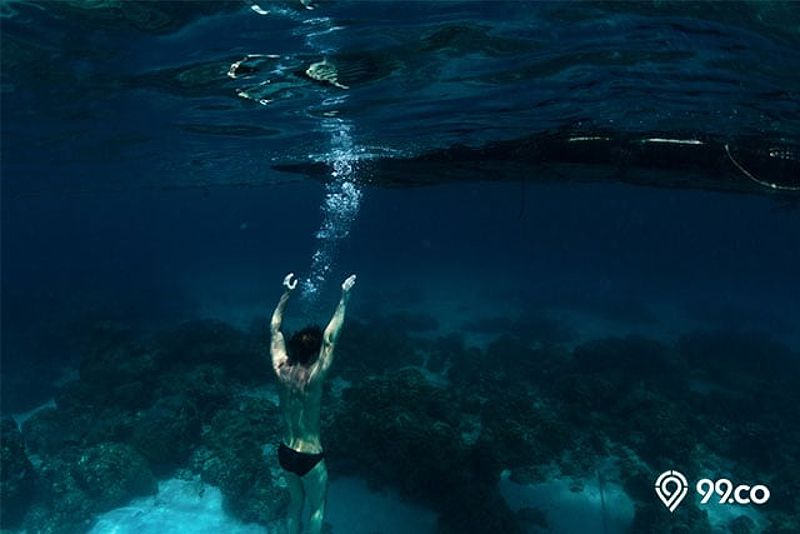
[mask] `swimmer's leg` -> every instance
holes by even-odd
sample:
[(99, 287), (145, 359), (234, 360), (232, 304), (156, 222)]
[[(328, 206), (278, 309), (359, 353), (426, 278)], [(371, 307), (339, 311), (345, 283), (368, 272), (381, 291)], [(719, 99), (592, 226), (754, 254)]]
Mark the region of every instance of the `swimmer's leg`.
[(328, 476), (325, 460), (321, 460), (316, 466), (303, 477), (303, 483), (306, 495), (307, 495), (311, 512), (309, 527), (309, 534), (320, 534), (322, 531), (327, 496)]
[(287, 526), (287, 534), (300, 534), (302, 525), (302, 514), (305, 496), (302, 479), (295, 474), (290, 472), (284, 472), (290, 494), (290, 501), (288, 509)]

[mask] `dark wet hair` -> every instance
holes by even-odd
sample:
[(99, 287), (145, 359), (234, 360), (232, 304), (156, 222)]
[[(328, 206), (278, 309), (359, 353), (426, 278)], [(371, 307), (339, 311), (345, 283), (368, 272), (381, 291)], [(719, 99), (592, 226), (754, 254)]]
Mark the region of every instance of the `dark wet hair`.
[(294, 333), (289, 340), (287, 345), (288, 361), (289, 365), (300, 364), (307, 368), (317, 361), (320, 351), (322, 345), (323, 335), (322, 329), (316, 325), (310, 325)]

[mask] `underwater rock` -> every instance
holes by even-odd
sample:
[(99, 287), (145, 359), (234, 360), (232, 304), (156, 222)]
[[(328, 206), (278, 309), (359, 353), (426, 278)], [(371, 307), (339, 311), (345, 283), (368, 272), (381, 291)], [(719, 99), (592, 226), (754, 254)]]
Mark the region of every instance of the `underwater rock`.
[[(99, 375), (79, 380), (72, 380), (63, 384), (55, 394), (55, 402), (59, 408), (67, 411), (76, 412), (103, 406), (112, 406), (126, 410), (133, 411), (148, 407), (153, 402), (153, 384), (158, 373), (142, 373), (140, 377), (124, 377), (125, 371), (109, 369), (114, 366), (113, 362), (107, 362), (108, 367), (98, 365), (96, 371)], [(111, 381), (105, 382), (98, 376), (103, 374), (114, 374), (118, 375), (118, 381)]]
[(163, 353), (165, 366), (194, 366), (200, 364), (218, 364), (231, 376), (245, 383), (262, 383), (271, 377), (271, 369), (265, 346), (259, 339), (245, 333), (222, 321), (208, 319), (187, 322), (158, 335), (157, 342)]
[(447, 375), (450, 380), (459, 386), (468, 387), (473, 391), (480, 391), (485, 394), (485, 384), (493, 379), (492, 370), (487, 368), (487, 362), (486, 355), (477, 348), (467, 346), (462, 335), (449, 335), (443, 338), (439, 337), (429, 349), (429, 366), (432, 362), (434, 368), (438, 366), (449, 367)]
[(252, 396), (240, 396), (233, 399), (225, 409), (217, 412), (209, 427), (203, 434), (203, 442), (214, 448), (222, 450), (230, 447), (230, 442), (233, 438), (238, 441), (246, 440), (261, 445), (265, 443), (271, 443), (279, 436), (281, 429), (281, 421), (278, 408), (270, 399)]
[(54, 396), (54, 401), (58, 410), (65, 412), (74, 412), (87, 411), (87, 408), (106, 404), (108, 399), (102, 386), (98, 388), (90, 384), (85, 380), (70, 380), (61, 385), (56, 392)]
[(435, 331), (439, 329), (439, 323), (435, 316), (425, 313), (413, 313), (406, 311), (397, 311), (388, 314), (380, 316), (380, 322), (396, 330), (404, 333), (423, 332)]
[(230, 498), (225, 500), (225, 508), (230, 514), (244, 522), (253, 522), (265, 525), (285, 517), (289, 501), (289, 495), (285, 488), (278, 485), (274, 479), (268, 475), (269, 469), (263, 466), (257, 471), (254, 482), (247, 490), (236, 499)]
[(800, 531), (800, 514), (795, 513), (775, 512), (770, 515), (770, 523), (768, 527), (764, 532), (766, 534), (793, 534)]
[(526, 387), (509, 385), (503, 390), (494, 391), (493, 396), (485, 405), (482, 412), (484, 431), (481, 438), (500, 460), (505, 468), (515, 468), (547, 463), (556, 459), (567, 448), (573, 445), (576, 437), (574, 429), (565, 423), (555, 407), (542, 402), (541, 398)]
[(243, 344), (242, 334), (235, 328), (221, 321), (210, 319), (185, 322), (174, 328), (160, 333), (158, 337), (159, 346), (165, 352), (165, 359), (171, 363), (179, 362), (194, 363), (224, 362), (241, 351)]
[(687, 499), (681, 503), (681, 514), (667, 514), (663, 505), (651, 497), (650, 502), (640, 502), (635, 504), (635, 512), (634, 519), (629, 532), (633, 534), (671, 533), (678, 534), (712, 534), (712, 529), (705, 512), (701, 510), (693, 503)]
[(203, 433), (201, 446), (193, 454), (190, 462), (193, 470), (199, 473), (204, 481), (220, 488), (225, 498), (224, 507), (241, 521), (266, 524), (282, 516), (288, 504), (288, 493), (272, 476), (270, 466), (277, 463), (276, 458), (265, 458), (264, 452), (265, 444), (276, 444), (280, 438), (280, 422), (277, 406), (264, 398), (242, 397), (233, 400), (229, 408), (218, 411)]
[(440, 373), (454, 365), (460, 365), (464, 353), (468, 350), (465, 345), (464, 339), (462, 335), (456, 333), (452, 333), (445, 336), (438, 336), (436, 339), (422, 343), (422, 346), (427, 353), (428, 357), (425, 365), (428, 370), (435, 373)]
[(497, 490), (500, 467), (497, 456), (480, 440), (470, 445), (461, 437), (459, 399), (449, 390), (431, 385), (418, 370), (402, 370), (381, 378), (367, 378), (344, 391), (342, 401), (330, 427), (325, 429), (331, 469), (355, 474), (364, 478), (372, 485), (393, 487), (406, 497), (434, 506), (441, 513), (440, 532), (518, 532), (519, 525)]
[[(786, 347), (761, 334), (723, 331), (711, 332), (695, 332), (683, 336), (677, 346), (691, 372), (692, 394), (688, 399), (698, 427), (703, 429), (703, 441), (717, 453), (741, 462), (741, 469), (750, 468), (754, 476), (763, 476), (762, 473), (800, 471), (797, 451), (793, 444), (800, 442), (800, 430), (794, 422), (800, 419), (800, 373), (797, 356)], [(771, 500), (771, 504), (778, 502), (776, 498)]]
[(98, 512), (108, 510), (123, 505), (133, 497), (154, 494), (157, 489), (156, 481), (145, 459), (129, 445), (118, 443), (101, 443), (83, 451), (73, 469), (73, 475), (77, 485), (93, 502), (93, 509)]
[[(794, 467), (800, 467), (796, 452), (786, 447), (787, 443), (799, 443), (797, 430), (789, 427), (794, 425), (772, 414), (763, 414), (760, 419), (755, 420), (748, 417), (747, 420), (731, 421), (730, 431), (722, 445), (722, 450), (726, 451), (730, 457), (746, 461), (755, 472), (779, 472)], [(792, 421), (799, 420), (795, 417)]]
[(511, 335), (532, 343), (545, 344), (564, 343), (574, 338), (574, 331), (566, 322), (539, 311), (526, 313), (520, 317), (512, 318), (505, 316), (488, 317), (466, 321), (462, 326), (462, 330), (486, 334)]
[(59, 378), (57, 368), (49, 358), (38, 357), (27, 354), (20, 354), (15, 351), (4, 346), (2, 357), (3, 372), (2, 377), (2, 388), (0, 388), (0, 404), (3, 408), (4, 413), (13, 413), (26, 412), (39, 406), (44, 401), (52, 397), (55, 390), (54, 382)]
[(91, 423), (91, 415), (87, 413), (71, 419), (64, 411), (52, 408), (48, 408), (40, 411), (24, 422), (22, 426), (22, 432), (29, 450), (35, 454), (48, 455), (53, 455), (58, 453), (66, 447), (81, 445)]
[(127, 445), (107, 442), (82, 450), (71, 449), (44, 461), (38, 472), (36, 501), (25, 518), (25, 526), (29, 532), (42, 532), (62, 534), (85, 532), (94, 515), (124, 504), (134, 497), (153, 494), (156, 490), (155, 480), (144, 458)]
[[(443, 423), (435, 429), (447, 442), (448, 435), (456, 448), (458, 442), (453, 426), (439, 420), (440, 416), (452, 408), (446, 407), (454, 401), (447, 391), (430, 385), (417, 370), (393, 372), (389, 378), (368, 378), (343, 391), (341, 406), (328, 433), (328, 447), (332, 451), (329, 462), (358, 465), (369, 465), (372, 482), (379, 478), (393, 479), (396, 470), (405, 470), (405, 456), (413, 456), (408, 449), (423, 448), (435, 422)], [(381, 462), (380, 458), (385, 451), (391, 451), (396, 458), (396, 462)], [(355, 444), (369, 436), (370, 447)], [(449, 417), (451, 423), (457, 423), (457, 413)], [(414, 477), (414, 472), (404, 472), (404, 478)], [(412, 467), (412, 471), (425, 470), (420, 467)], [(365, 459), (364, 455), (376, 455)], [(434, 449), (433, 455), (441, 454)]]
[(72, 474), (69, 463), (60, 459), (45, 462), (38, 471), (39, 477), (37, 482), (36, 501), (31, 507), (24, 521), (24, 527), (29, 532), (56, 534), (78, 534), (86, 531), (94, 512), (91, 500), (78, 486)]
[(99, 406), (93, 404), (77, 405), (70, 405), (66, 408), (48, 408), (36, 413), (22, 425), (22, 431), (28, 448), (31, 452), (47, 456), (56, 455), (68, 448), (89, 446), (105, 441), (126, 441), (130, 437), (134, 423), (133, 413), (113, 405)]
[(164, 372), (159, 378), (154, 395), (157, 399), (177, 394), (190, 400), (197, 409), (200, 420), (204, 422), (209, 421), (216, 411), (224, 406), (229, 402), (234, 390), (234, 383), (220, 364), (201, 364), (187, 367), (182, 366), (169, 372)]
[(626, 395), (622, 396), (621, 400), (616, 406), (613, 413), (605, 423), (608, 433), (615, 441), (628, 444), (632, 448), (645, 460), (656, 465), (672, 465), (676, 462), (685, 461), (690, 455), (697, 443), (702, 442), (698, 434), (702, 432), (686, 403), (679, 399), (670, 399), (641, 387), (636, 387)]
[[(449, 365), (447, 376), (455, 383), (474, 392), (478, 391), (485, 395), (491, 396), (495, 390), (502, 389), (507, 383), (536, 384), (551, 385), (555, 376), (560, 376), (569, 359), (569, 355), (564, 348), (556, 344), (543, 344), (534, 347), (528, 338), (505, 334), (491, 341), (484, 352), (474, 347), (467, 347), (462, 340), (457, 343), (451, 338), (447, 345)], [(440, 344), (439, 348), (445, 348)]]
[(24, 516), (33, 497), (35, 474), (33, 466), (27, 456), (22, 437), (15, 421), (8, 417), (3, 417), (0, 429), (2, 436), (0, 456), (0, 516), (2, 520), (1, 529), (18, 527)]
[(118, 385), (112, 392), (112, 397), (115, 403), (125, 409), (130, 410), (136, 410), (144, 408), (150, 405), (152, 386), (140, 381), (135, 381), (129, 383)]
[(68, 430), (63, 419), (57, 409), (53, 408), (48, 408), (38, 412), (25, 421), (22, 426), (22, 432), (25, 437), (25, 441), (32, 452), (36, 454), (55, 454), (62, 448), (64, 441), (72, 439), (67, 432)]
[[(79, 366), (80, 384), (71, 384), (72, 390), (62, 394), (62, 406), (71, 396), (80, 395), (75, 404), (102, 403), (116, 403), (134, 410), (149, 404), (149, 387), (157, 373), (160, 362), (160, 355), (155, 348), (131, 339), (119, 339), (113, 338), (96, 344), (92, 349), (84, 353)], [(132, 394), (130, 384), (141, 383), (138, 394)]]
[(800, 363), (789, 348), (763, 334), (732, 331), (724, 331), (697, 331), (682, 336), (678, 343), (679, 354), (694, 373), (709, 381), (732, 389), (761, 390), (766, 380), (789, 385), (800, 386)]
[(534, 383), (548, 380), (545, 371), (552, 372), (554, 367), (561, 365), (568, 359), (568, 355), (561, 350), (557, 346), (549, 345), (543, 347), (533, 348), (527, 338), (505, 335), (492, 341), (486, 349), (486, 357), (493, 367), (503, 372), (506, 380)]
[[(581, 426), (589, 424), (616, 443), (623, 443), (633, 448), (649, 461), (660, 461), (685, 458), (699, 440), (694, 430), (700, 427), (688, 405), (689, 394), (685, 379), (684, 367), (672, 358), (672, 351), (659, 342), (636, 336), (629, 336), (624, 338), (609, 338), (591, 341), (575, 348), (571, 363), (554, 381), (551, 393), (561, 400), (564, 418), (572, 424)], [(602, 434), (593, 438), (596, 446), (602, 446)]]
[(145, 456), (153, 467), (162, 468), (177, 467), (187, 459), (192, 448), (199, 440), (200, 432), (200, 419), (196, 406), (187, 398), (176, 395), (159, 399), (151, 408), (141, 413), (137, 417), (131, 441), (135, 448)]
[(360, 377), (372, 373), (380, 373), (409, 365), (418, 365), (422, 363), (422, 357), (418, 354), (416, 344), (406, 335), (379, 321), (364, 322), (355, 320), (348, 322), (347, 328), (343, 331), (337, 347), (337, 361), (335, 373), (340, 374), (349, 379)]
[(756, 532), (758, 529), (754, 521), (749, 517), (745, 515), (741, 515), (728, 522), (727, 527), (730, 534), (750, 534)]
[(555, 385), (556, 395), (568, 405), (568, 414), (572, 420), (580, 423), (589, 421), (593, 411), (607, 411), (619, 401), (620, 397), (618, 384), (608, 377), (600, 375), (585, 375), (577, 373), (569, 373), (558, 377)]
[(584, 373), (619, 373), (633, 378), (656, 377), (662, 382), (667, 375), (678, 373), (679, 367), (671, 360), (666, 346), (659, 342), (639, 336), (632, 335), (624, 337), (611, 337), (590, 341), (575, 348), (573, 354), (575, 368)]

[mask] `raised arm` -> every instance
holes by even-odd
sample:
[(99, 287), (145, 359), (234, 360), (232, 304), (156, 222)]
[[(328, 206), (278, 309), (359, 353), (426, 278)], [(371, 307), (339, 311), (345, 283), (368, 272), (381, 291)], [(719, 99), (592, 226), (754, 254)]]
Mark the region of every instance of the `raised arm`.
[(356, 276), (351, 274), (342, 284), (342, 294), (340, 300), (332, 317), (323, 334), (323, 344), (319, 360), (313, 374), (325, 374), (329, 368), (332, 362), (335, 345), (344, 322), (347, 304), (349, 302), (350, 292), (355, 283)]
[(291, 293), (296, 287), (298, 282), (296, 278), (292, 281), (294, 274), (290, 273), (284, 278), (283, 285), (286, 289), (280, 298), (272, 316), (270, 324), (271, 340), (270, 350), (273, 368), (277, 374), (279, 368), (283, 366), (288, 359), (284, 337), (280, 329), (282, 322), (284, 309)]

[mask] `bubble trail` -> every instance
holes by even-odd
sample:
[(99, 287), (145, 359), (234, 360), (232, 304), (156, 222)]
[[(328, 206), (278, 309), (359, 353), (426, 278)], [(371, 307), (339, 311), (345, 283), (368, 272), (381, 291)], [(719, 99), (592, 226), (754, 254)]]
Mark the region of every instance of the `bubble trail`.
[[(355, 145), (353, 140), (352, 123), (336, 115), (339, 107), (346, 102), (348, 94), (342, 94), (325, 98), (317, 109), (307, 109), (308, 113), (318, 116), (321, 110), (323, 117), (320, 123), (321, 130), (329, 134), (328, 152), (313, 159), (329, 164), (331, 170), (330, 177), (325, 186), (325, 196), (320, 207), (322, 221), (316, 235), (316, 247), (312, 255), (308, 275), (300, 281), (302, 303), (306, 316), (311, 316), (321, 290), (335, 263), (340, 244), (349, 234), (353, 223), (357, 217), (362, 197), (357, 171), (359, 155), (363, 158), (363, 148)], [(305, 36), (305, 45), (321, 59), (309, 65), (306, 71), (308, 77), (329, 84), (339, 90), (348, 90), (348, 86), (339, 82), (336, 65), (328, 61), (328, 57), (336, 53), (336, 46), (325, 45), (330, 36), (346, 28), (336, 25), (330, 17), (308, 17), (297, 10), (278, 5), (271, 5), (269, 10), (263, 8), (252, 0), (243, 0), (257, 15), (286, 17), (301, 24), (293, 33)], [(245, 61), (279, 60), (280, 56), (269, 54), (248, 54), (245, 58), (233, 63), (228, 72), (228, 78), (237, 79), (242, 65)], [(265, 97), (263, 86), (270, 84), (268, 80), (259, 84), (252, 93), (243, 89), (237, 93), (240, 97), (252, 99), (263, 105), (269, 105), (273, 99)], [(309, 10), (316, 8), (312, 0), (302, 0), (302, 6)]]
[(351, 133), (351, 124), (339, 118), (326, 118), (323, 122), (323, 130), (331, 132), (330, 145), (327, 160), (331, 167), (331, 178), (326, 185), (326, 193), (321, 207), (322, 221), (316, 234), (317, 246), (312, 256), (308, 277), (302, 281), (302, 298), (308, 308), (313, 306), (324, 283), (334, 264), (340, 242), (348, 236), (352, 225), (358, 214), (362, 196), (362, 192), (358, 182), (357, 163), (357, 156)]

